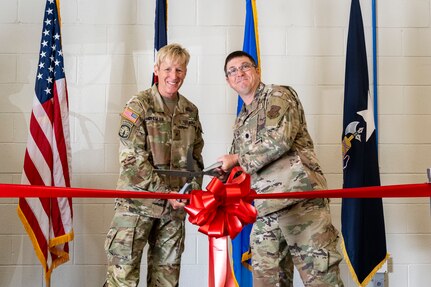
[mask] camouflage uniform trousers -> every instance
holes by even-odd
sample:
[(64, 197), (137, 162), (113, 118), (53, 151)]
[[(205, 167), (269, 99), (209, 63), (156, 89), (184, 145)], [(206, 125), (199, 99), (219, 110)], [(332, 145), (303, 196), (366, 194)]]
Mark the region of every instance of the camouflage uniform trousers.
[(253, 287), (260, 287), (274, 286), (281, 287), (293, 286), (293, 270), (292, 261), (298, 270), (305, 287), (311, 286), (316, 287), (344, 287), (340, 275), (339, 264), (342, 259), (341, 254), (337, 251), (338, 232), (332, 224), (329, 208), (329, 200), (317, 198), (302, 201), (279, 211), (258, 218), (253, 226), (250, 240), (251, 244), (253, 273)]
[(147, 257), (148, 261), (147, 282), (147, 287), (173, 287), (178, 286), (181, 259), (181, 255), (184, 251), (185, 229), (185, 225), (184, 220), (176, 218), (172, 220), (170, 214), (166, 215), (161, 218), (155, 218), (143, 216), (125, 210), (117, 209), (113, 218), (109, 232), (105, 241), (105, 249), (108, 259), (108, 263), (107, 278), (104, 287), (134, 287), (138, 286), (141, 259), (145, 245), (148, 241), (149, 247)]

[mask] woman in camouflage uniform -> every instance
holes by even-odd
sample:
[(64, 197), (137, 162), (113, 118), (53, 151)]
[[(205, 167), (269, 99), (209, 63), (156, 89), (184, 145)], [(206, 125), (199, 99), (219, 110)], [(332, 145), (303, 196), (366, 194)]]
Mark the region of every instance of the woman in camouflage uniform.
[[(203, 147), (202, 130), (197, 107), (178, 92), (186, 76), (190, 56), (187, 50), (176, 44), (170, 44), (159, 50), (154, 70), (159, 83), (129, 99), (121, 115), (121, 123), (119, 131), (120, 143), (120, 172), (117, 189), (122, 190), (165, 192), (176, 192), (186, 183), (186, 179), (159, 175), (153, 170), (157, 169), (166, 169), (187, 170), (187, 153), (192, 152), (194, 169), (199, 172), (204, 167), (201, 154)], [(173, 200), (116, 198), (115, 213), (105, 242), (108, 264), (106, 287), (125, 287), (138, 286), (141, 259), (144, 247), (148, 243), (148, 255), (147, 286), (178, 287), (181, 255), (184, 249), (185, 225), (184, 203)], [(193, 180), (193, 189), (200, 189), (201, 178)]]
[[(235, 165), (239, 165), (252, 177), (252, 188), (261, 193), (300, 191), (326, 189), (326, 181), (315, 154), (312, 140), (307, 130), (304, 112), (298, 96), (292, 88), (261, 83), (260, 73), (253, 58), (245, 52), (237, 51), (230, 54), (226, 59), (224, 68), (227, 82), (241, 97), (244, 104), (234, 126), (234, 137), (230, 154), (218, 158), (223, 162), (222, 169), (227, 172)], [(280, 286), (293, 286), (293, 263), (298, 270), (305, 286), (343, 286), (339, 272), (339, 263), (342, 258), (337, 250), (338, 232), (331, 223), (328, 198), (308, 199), (254, 200), (259, 216), (253, 226), (250, 239), (251, 245), (254, 287)]]

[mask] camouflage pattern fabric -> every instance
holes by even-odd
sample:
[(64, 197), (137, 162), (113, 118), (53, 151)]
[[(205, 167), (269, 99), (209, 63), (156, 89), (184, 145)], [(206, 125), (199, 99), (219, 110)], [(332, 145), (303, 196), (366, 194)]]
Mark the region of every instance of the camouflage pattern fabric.
[[(202, 151), (204, 143), (202, 137), (202, 129), (199, 119), (197, 107), (180, 94), (173, 117), (163, 102), (155, 84), (153, 87), (131, 98), (127, 104), (122, 114), (119, 134), (120, 138), (120, 174), (117, 186), (119, 190), (155, 191), (160, 192), (178, 190), (186, 183), (187, 178), (161, 176), (154, 172), (154, 168), (167, 169), (187, 170), (187, 152), (191, 149), (193, 153), (195, 172), (203, 169)], [(169, 212), (166, 200), (152, 199), (141, 200), (118, 198), (116, 202), (117, 206), (123, 206), (147, 216), (158, 217)], [(193, 189), (199, 189), (203, 178), (193, 179)], [(183, 216), (186, 212), (182, 210)]]
[[(234, 128), (234, 137), (231, 152), (239, 155), (239, 164), (252, 177), (252, 188), (259, 193), (265, 193), (315, 190), (327, 188), (326, 181), (314, 151), (313, 142), (308, 132), (303, 108), (296, 93), (292, 88), (272, 85), (265, 85), (261, 83), (256, 92), (253, 102), (248, 106), (244, 105), (236, 120)], [(255, 200), (255, 205), (260, 216), (282, 209), (301, 200), (302, 199), (286, 199), (284, 200)]]
[[(153, 87), (136, 95), (129, 100), (121, 114), (121, 119), (119, 132), (120, 142), (120, 174), (116, 189), (123, 190), (164, 192), (177, 191), (190, 179), (159, 175), (153, 171), (157, 168), (187, 170), (187, 153), (191, 150), (193, 154), (193, 164), (195, 172), (203, 169), (202, 150), (204, 145), (197, 107), (178, 93), (178, 102), (172, 115), (164, 104), (155, 84)], [(108, 257), (108, 269), (106, 286), (124, 287), (137, 286), (139, 279), (139, 270), (143, 249), (148, 240), (149, 247), (148, 254), (148, 275), (147, 282), (148, 286), (177, 286), (179, 276), (180, 260), (184, 247), (184, 221), (186, 214), (183, 209), (173, 210), (167, 200), (155, 199), (140, 199), (116, 198), (115, 214), (104, 246)], [(193, 178), (192, 183), (193, 189), (199, 189), (203, 178)]]
[(132, 213), (125, 209), (117, 209), (105, 242), (105, 248), (108, 258), (108, 266), (106, 287), (127, 287), (138, 286), (139, 280), (139, 269), (143, 250), (147, 242), (149, 246), (148, 253), (148, 260), (147, 287), (173, 287), (178, 286), (179, 275), (180, 271), (181, 255), (184, 250), (185, 224), (182, 219), (173, 219), (168, 216), (160, 218), (152, 218)]
[(311, 199), (302, 201), (287, 208), (263, 217), (259, 217), (253, 226), (251, 237), (252, 260), (253, 270), (253, 287), (277, 286), (281, 287), (292, 286), (290, 279), (291, 268), (285, 264), (286, 257), (291, 257), (301, 276), (304, 286), (325, 287), (331, 286), (336, 287), (344, 286), (339, 274), (339, 263), (343, 258), (337, 250), (338, 232), (331, 223), (328, 199)]
[[(293, 88), (260, 83), (256, 91), (253, 101), (248, 106), (244, 105), (236, 120), (234, 128), (234, 137), (230, 153), (237, 154), (240, 166), (251, 175), (252, 187), (258, 193), (291, 192), (327, 189), (326, 181), (314, 151), (313, 142), (308, 132), (303, 108), (296, 93)], [(338, 232), (332, 224), (327, 199), (306, 200), (302, 199), (279, 199), (275, 200), (254, 200), (258, 213), (258, 218), (253, 227), (251, 236), (252, 258), (254, 287), (267, 286), (292, 286), (293, 264), (298, 268), (305, 286), (343, 286), (339, 273), (338, 265), (342, 258), (337, 250)]]

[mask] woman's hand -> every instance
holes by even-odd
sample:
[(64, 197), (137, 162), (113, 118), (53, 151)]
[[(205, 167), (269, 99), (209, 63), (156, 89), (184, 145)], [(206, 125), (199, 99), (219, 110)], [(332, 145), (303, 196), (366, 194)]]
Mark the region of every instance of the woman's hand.
[[(168, 201), (174, 210), (181, 209), (183, 209), (185, 206), (187, 202), (187, 199), (168, 199)], [(177, 193), (178, 195), (178, 192), (174, 191), (169, 192), (172, 193)]]

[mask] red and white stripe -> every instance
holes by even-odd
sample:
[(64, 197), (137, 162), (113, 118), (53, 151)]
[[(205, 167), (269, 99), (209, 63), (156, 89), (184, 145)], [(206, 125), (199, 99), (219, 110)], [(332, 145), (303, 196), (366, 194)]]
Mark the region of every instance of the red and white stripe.
[[(24, 162), (24, 170), (22, 178), (22, 184), (70, 187), (71, 157), (69, 126), (68, 101), (66, 83), (64, 78), (54, 81), (53, 98), (43, 104), (35, 97), (30, 123), (30, 130)], [(19, 202), (19, 212), (24, 225), (32, 240), (35, 247), (36, 253), (44, 266), (48, 276), (56, 266), (68, 260), (68, 241), (72, 240), (73, 236), (72, 216), (73, 218), (72, 203), (71, 198), (21, 198)]]

